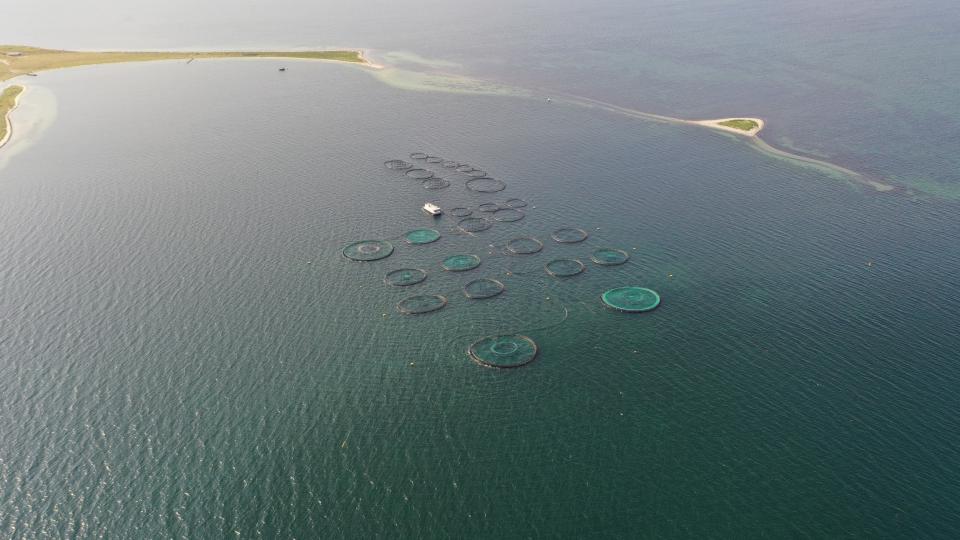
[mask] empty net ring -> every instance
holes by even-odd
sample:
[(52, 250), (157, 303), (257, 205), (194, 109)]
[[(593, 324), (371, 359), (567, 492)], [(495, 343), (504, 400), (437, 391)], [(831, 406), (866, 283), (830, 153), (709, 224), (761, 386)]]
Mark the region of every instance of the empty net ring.
[(490, 202), (480, 204), (477, 208), (481, 211), (484, 212), (495, 212), (500, 209), (499, 204)]
[(458, 222), (458, 227), (465, 232), (473, 233), (474, 232), (480, 232), (488, 229), (493, 225), (490, 221), (483, 218), (475, 217), (468, 217)]
[(405, 268), (394, 270), (386, 274), (384, 281), (387, 284), (393, 286), (408, 286), (417, 284), (422, 282), (428, 277), (425, 271), (418, 269), (409, 269)]
[(433, 156), (427, 156), (425, 160), (428, 163), (441, 163), (444, 161), (441, 157)]
[(634, 286), (627, 286), (608, 290), (601, 295), (601, 299), (606, 306), (619, 311), (628, 312), (643, 312), (651, 310), (657, 307), (660, 303), (660, 295), (651, 289)]
[(434, 190), (442, 189), (446, 188), (450, 186), (450, 181), (444, 178), (434, 177), (423, 180), (422, 185), (425, 189)]
[(455, 217), (467, 217), (472, 214), (472, 210), (468, 208), (464, 207), (456, 207), (449, 210), (450, 214)]
[(546, 271), (551, 275), (557, 277), (570, 277), (578, 274), (584, 271), (585, 267), (579, 260), (573, 259), (556, 259), (547, 263), (545, 266)]
[(424, 229), (417, 229), (407, 232), (404, 236), (407, 243), (416, 245), (432, 243), (438, 240), (441, 236), (439, 232), (433, 229), (426, 228)]
[(447, 300), (444, 296), (438, 295), (419, 295), (409, 297), (402, 300), (396, 305), (397, 310), (403, 314), (421, 314), (439, 310), (447, 304)]
[(505, 201), (502, 206), (506, 208), (522, 208), (527, 206), (529, 204), (525, 200), (517, 198), (512, 198)]
[(420, 152), (416, 152), (410, 154), (411, 159), (420, 160), (425, 160), (428, 156), (427, 154)]
[(365, 240), (352, 243), (343, 248), (342, 253), (346, 258), (358, 261), (372, 261), (382, 259), (388, 257), (393, 251), (393, 245), (387, 241), (379, 240)]
[(482, 177), (478, 178), (472, 178), (465, 182), (465, 186), (472, 191), (483, 193), (492, 193), (504, 190), (506, 188), (506, 184), (500, 180), (488, 177)]
[(482, 299), (494, 297), (500, 294), (506, 289), (502, 282), (492, 279), (482, 278), (468, 282), (463, 288), (463, 292), (468, 299)]
[(525, 215), (522, 211), (511, 208), (502, 208), (493, 213), (493, 220), (500, 222), (514, 222), (523, 219)]
[(530, 363), (537, 357), (538, 347), (532, 339), (523, 335), (500, 335), (485, 337), (471, 344), (468, 349), (469, 357), (479, 364), (488, 367), (509, 369), (520, 367)]
[(384, 163), (385, 167), (392, 170), (406, 170), (412, 168), (413, 166), (412, 164), (406, 161), (398, 159), (389, 160)]
[(557, 243), (575, 243), (580, 242), (586, 239), (588, 235), (584, 230), (575, 228), (561, 228), (553, 232), (551, 236)]
[(508, 251), (515, 254), (532, 254), (540, 252), (544, 247), (542, 242), (535, 238), (529, 237), (522, 237), (509, 240), (506, 246)]
[(596, 264), (608, 266), (624, 264), (629, 260), (629, 254), (625, 251), (613, 248), (601, 248), (594, 251), (591, 255), (591, 260)]
[(462, 271), (467, 271), (478, 267), (481, 261), (479, 256), (471, 254), (452, 255), (443, 260), (442, 265), (444, 270), (457, 272)]
[(406, 170), (405, 175), (411, 178), (424, 180), (427, 179), (432, 178), (436, 175), (431, 171), (420, 168), (414, 168)]

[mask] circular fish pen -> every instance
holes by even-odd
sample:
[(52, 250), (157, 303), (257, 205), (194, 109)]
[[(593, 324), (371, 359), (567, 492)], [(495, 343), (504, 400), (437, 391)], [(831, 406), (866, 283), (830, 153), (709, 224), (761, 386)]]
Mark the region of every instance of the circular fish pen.
[(557, 243), (574, 243), (581, 242), (587, 239), (588, 235), (584, 230), (576, 228), (562, 228), (554, 231), (551, 236)]
[(473, 211), (469, 208), (463, 207), (454, 207), (447, 212), (454, 217), (467, 217), (471, 215)]
[(395, 306), (400, 313), (407, 315), (424, 314), (442, 309), (447, 304), (447, 300), (444, 296), (438, 295), (420, 295), (408, 297), (402, 300)]
[(420, 152), (410, 153), (410, 157), (411, 159), (420, 160), (425, 160), (428, 156), (427, 154)]
[(365, 240), (352, 243), (343, 248), (342, 253), (346, 258), (357, 261), (373, 261), (385, 258), (392, 254), (394, 249), (393, 245), (389, 242), (381, 240)]
[(463, 288), (464, 295), (470, 299), (484, 299), (493, 297), (499, 295), (506, 289), (502, 282), (493, 279), (481, 278), (467, 283)]
[(502, 208), (494, 212), (492, 216), (495, 221), (502, 222), (514, 222), (523, 219), (525, 215), (522, 211), (511, 208)]
[(413, 166), (412, 164), (406, 161), (398, 159), (388, 160), (384, 164), (387, 169), (396, 170), (406, 170), (412, 168)]
[(479, 256), (471, 254), (461, 254), (448, 257), (442, 261), (441, 265), (444, 270), (456, 272), (472, 270), (480, 265), (481, 261)]
[(428, 163), (434, 164), (441, 163), (444, 161), (441, 157), (435, 156), (427, 156), (424, 160)]
[(627, 286), (608, 290), (600, 296), (605, 306), (619, 311), (632, 313), (649, 311), (657, 307), (660, 303), (660, 298), (659, 294), (652, 290), (647, 288), (634, 286)]
[(472, 178), (465, 182), (465, 187), (470, 190), (481, 193), (492, 193), (501, 191), (506, 189), (506, 184), (498, 179), (487, 177), (482, 177), (478, 178)]
[(458, 162), (454, 161), (447, 160), (442, 163), (442, 167), (447, 168), (455, 168), (459, 166), (460, 165)]
[(465, 232), (471, 233), (480, 232), (489, 229), (493, 223), (486, 219), (477, 217), (468, 217), (458, 222), (458, 227)]
[(502, 206), (506, 208), (522, 208), (527, 206), (529, 204), (525, 200), (517, 198), (512, 198), (505, 201)]
[(455, 170), (462, 173), (466, 173), (473, 170), (473, 166), (466, 164), (462, 164), (458, 166), (457, 166)]
[(506, 245), (507, 250), (511, 253), (521, 255), (534, 254), (540, 252), (544, 246), (538, 239), (530, 237), (522, 237), (509, 240)]
[(423, 180), (432, 178), (436, 175), (433, 172), (426, 169), (418, 168), (414, 168), (412, 169), (406, 170), (405, 175), (410, 178)]
[(446, 188), (451, 185), (450, 181), (444, 178), (434, 177), (423, 180), (422, 185), (425, 189), (432, 190), (437, 190)]
[(495, 212), (500, 209), (499, 204), (490, 202), (480, 204), (477, 208), (481, 211), (484, 212)]
[(473, 169), (469, 171), (467, 171), (464, 173), (473, 178), (480, 178), (485, 177), (488, 175), (485, 171), (477, 169)]
[(574, 276), (584, 271), (585, 267), (581, 261), (574, 259), (556, 259), (549, 262), (545, 265), (545, 270), (552, 276), (561, 278)]
[(417, 229), (407, 232), (404, 236), (407, 243), (415, 245), (428, 244), (439, 240), (441, 236), (439, 232), (433, 229), (425, 228), (423, 229)]
[(426, 271), (418, 269), (409, 269), (405, 268), (394, 270), (387, 273), (384, 279), (385, 283), (392, 286), (411, 286), (423, 282), (427, 277)]
[(538, 347), (532, 339), (526, 336), (517, 334), (518, 335), (502, 335), (485, 337), (471, 344), (468, 349), (468, 353), (472, 360), (483, 366), (488, 367), (506, 369), (521, 367), (533, 361), (538, 353)]
[(598, 265), (610, 266), (624, 264), (629, 260), (629, 254), (623, 250), (612, 248), (601, 248), (594, 251), (591, 255), (591, 260)]

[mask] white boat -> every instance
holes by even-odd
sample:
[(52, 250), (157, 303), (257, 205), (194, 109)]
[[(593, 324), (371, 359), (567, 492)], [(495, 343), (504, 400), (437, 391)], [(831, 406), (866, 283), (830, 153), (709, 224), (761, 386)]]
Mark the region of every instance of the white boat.
[(433, 203), (428, 202), (423, 205), (423, 211), (433, 216), (438, 216), (442, 214), (442, 211), (440, 207)]

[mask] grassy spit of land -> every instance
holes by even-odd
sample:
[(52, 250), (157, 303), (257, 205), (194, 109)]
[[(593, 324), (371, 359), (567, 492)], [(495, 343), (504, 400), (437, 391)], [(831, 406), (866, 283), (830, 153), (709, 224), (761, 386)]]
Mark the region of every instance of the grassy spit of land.
[(23, 75), (27, 75), (49, 70), (98, 64), (183, 59), (240, 58), (286, 58), (324, 60), (354, 63), (374, 67), (379, 67), (367, 60), (359, 50), (299, 51), (219, 51), (195, 52), (111, 52), (55, 50), (13, 45), (0, 45), (0, 81)]
[(748, 136), (755, 137), (764, 128), (764, 120), (757, 118), (724, 118), (712, 120), (702, 120), (688, 121), (691, 123), (711, 128)]
[(15, 85), (5, 88), (0, 95), (0, 147), (6, 142), (10, 133), (10, 127), (9, 114), (16, 105), (18, 97), (24, 89), (22, 86)]

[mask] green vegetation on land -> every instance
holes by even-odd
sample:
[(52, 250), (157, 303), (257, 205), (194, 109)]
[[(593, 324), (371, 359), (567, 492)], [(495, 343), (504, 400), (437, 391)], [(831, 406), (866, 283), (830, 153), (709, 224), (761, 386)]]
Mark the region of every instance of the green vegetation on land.
[(741, 119), (734, 119), (721, 122), (720, 121), (718, 125), (746, 131), (750, 131), (759, 128), (759, 124), (753, 120)]
[(0, 141), (2, 141), (6, 138), (7, 132), (7, 116), (14, 106), (16, 102), (16, 98), (23, 90), (23, 86), (11, 86), (0, 92)]
[(55, 69), (109, 63), (152, 61), (156, 60), (230, 58), (285, 58), (327, 60), (367, 64), (360, 51), (350, 50), (310, 51), (248, 51), (172, 52), (91, 52), (56, 50), (10, 45), (0, 45), (0, 82), (20, 75)]

